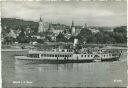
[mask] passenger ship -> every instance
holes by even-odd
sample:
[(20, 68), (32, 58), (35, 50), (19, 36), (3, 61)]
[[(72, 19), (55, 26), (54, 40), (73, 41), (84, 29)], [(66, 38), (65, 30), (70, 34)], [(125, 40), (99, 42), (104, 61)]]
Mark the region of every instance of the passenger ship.
[(29, 61), (31, 63), (82, 63), (89, 62), (104, 61), (110, 61), (119, 60), (120, 54), (117, 50), (100, 49), (101, 48), (97, 49), (88, 49), (84, 48), (79, 50), (73, 49), (53, 49), (50, 51), (38, 51), (30, 50), (28, 54), (25, 56), (15, 56), (16, 59), (19, 60)]

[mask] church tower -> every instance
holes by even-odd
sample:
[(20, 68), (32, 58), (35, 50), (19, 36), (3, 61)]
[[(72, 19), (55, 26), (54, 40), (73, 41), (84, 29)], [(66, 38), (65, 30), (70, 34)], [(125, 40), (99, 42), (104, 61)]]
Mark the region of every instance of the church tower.
[(87, 29), (87, 24), (85, 24), (84, 27), (85, 28)]
[(71, 30), (71, 34), (74, 35), (75, 35), (76, 32), (74, 24), (74, 21), (72, 21)]
[(43, 32), (45, 32), (44, 23), (41, 17), (40, 17), (38, 30), (38, 33)]

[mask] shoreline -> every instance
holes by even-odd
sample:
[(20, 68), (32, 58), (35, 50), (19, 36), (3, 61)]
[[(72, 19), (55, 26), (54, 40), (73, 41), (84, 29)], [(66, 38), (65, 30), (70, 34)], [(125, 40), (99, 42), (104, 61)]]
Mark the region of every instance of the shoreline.
[(1, 49), (1, 51), (28, 51), (30, 49)]

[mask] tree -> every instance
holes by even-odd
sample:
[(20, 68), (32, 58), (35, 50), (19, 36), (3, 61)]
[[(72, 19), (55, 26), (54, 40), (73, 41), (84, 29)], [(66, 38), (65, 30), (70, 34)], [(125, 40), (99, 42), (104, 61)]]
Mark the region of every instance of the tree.
[(114, 32), (121, 33), (126, 33), (127, 31), (127, 27), (125, 26), (120, 26), (122, 27), (118, 27), (114, 28)]
[(24, 28), (22, 27), (21, 26), (21, 31), (18, 37), (17, 38), (18, 42), (21, 43), (29, 43), (30, 42), (29, 38), (27, 38), (24, 32)]
[(56, 37), (57, 42), (67, 42), (68, 40), (62, 33), (58, 33), (60, 34)]
[(74, 40), (76, 37), (75, 36), (71, 36), (68, 41), (70, 42), (74, 42)]
[(86, 28), (83, 28), (80, 32), (77, 37), (81, 43), (85, 42), (89, 42), (89, 39), (92, 34), (91, 31)]

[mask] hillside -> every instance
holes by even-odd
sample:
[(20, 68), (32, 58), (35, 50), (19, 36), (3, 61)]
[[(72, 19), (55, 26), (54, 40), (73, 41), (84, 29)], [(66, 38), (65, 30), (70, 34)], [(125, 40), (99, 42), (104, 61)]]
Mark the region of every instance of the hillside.
[(35, 27), (33, 26), (37, 27), (38, 26), (38, 22), (28, 21), (23, 20), (14, 18), (1, 18), (2, 27), (4, 25), (8, 26), (6, 27), (14, 28), (20, 26), (29, 26), (27, 25), (32, 26)]

